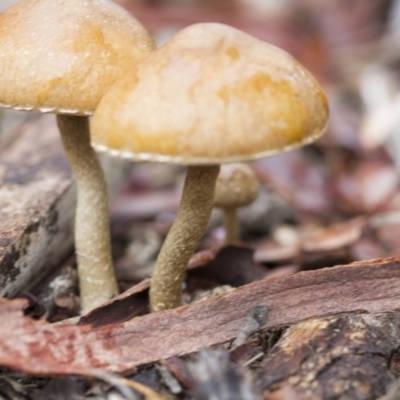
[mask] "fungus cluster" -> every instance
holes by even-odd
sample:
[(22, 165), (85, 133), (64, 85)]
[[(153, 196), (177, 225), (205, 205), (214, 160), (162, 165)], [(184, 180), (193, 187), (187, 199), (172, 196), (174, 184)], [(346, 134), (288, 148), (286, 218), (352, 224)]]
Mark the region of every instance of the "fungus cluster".
[(102, 99), (94, 116), (92, 142), (96, 149), (138, 161), (166, 162), (187, 165), (187, 173), (180, 208), (157, 260), (150, 291), (151, 310), (158, 311), (181, 305), (182, 283), (187, 263), (197, 246), (206, 228), (213, 204), (215, 186), (220, 164), (249, 160), (272, 155), (310, 143), (319, 137), (326, 128), (328, 117), (328, 103), (322, 90), (309, 72), (284, 51), (228, 26), (212, 23), (192, 25), (182, 30), (167, 43), (136, 64), (135, 68), (117, 81)]
[[(75, 176), (78, 189), (75, 231), (75, 239), (83, 313), (89, 311), (118, 293), (111, 259), (107, 191), (105, 178), (91, 144), (98, 150), (132, 160), (176, 163), (188, 166), (180, 208), (157, 260), (150, 291), (151, 311), (158, 311), (181, 305), (181, 292), (186, 266), (204, 233), (214, 204), (225, 209), (228, 242), (236, 242), (238, 237), (234, 208), (249, 202), (257, 195), (258, 187), (246, 166), (235, 165), (224, 169), (219, 179), (217, 196), (214, 201), (214, 192), (221, 164), (244, 161), (272, 155), (312, 142), (324, 132), (328, 118), (328, 105), (325, 95), (311, 74), (284, 51), (228, 26), (213, 23), (197, 24), (184, 29), (157, 50), (145, 29), (125, 11), (109, 0), (24, 0), (0, 14), (0, 106), (55, 113), (67, 157)], [(96, 108), (91, 135), (88, 119)], [(247, 187), (238, 189), (238, 182), (244, 183)]]
[(86, 312), (107, 300), (118, 292), (112, 264), (110, 247), (109, 218), (106, 181), (97, 157), (90, 144), (88, 116), (92, 114), (103, 95), (119, 76), (128, 71), (154, 48), (154, 43), (140, 23), (120, 7), (108, 0), (66, 0), (62, 1), (48, 0), (24, 0), (0, 14), (0, 106), (22, 110), (30, 110), (55, 113), (67, 157), (75, 176), (78, 189), (75, 230), (75, 243), (79, 273), (82, 311)]

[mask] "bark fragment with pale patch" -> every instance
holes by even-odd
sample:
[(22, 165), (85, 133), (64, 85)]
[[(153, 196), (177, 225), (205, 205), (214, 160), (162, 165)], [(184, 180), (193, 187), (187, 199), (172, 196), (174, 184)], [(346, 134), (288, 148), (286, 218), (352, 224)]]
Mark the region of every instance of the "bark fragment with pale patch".
[(92, 368), (99, 368), (112, 372), (125, 372), (157, 360), (198, 351), (202, 348), (229, 341), (236, 337), (243, 321), (251, 308), (257, 305), (266, 305), (269, 311), (267, 320), (261, 326), (262, 330), (296, 323), (309, 318), (356, 311), (372, 313), (391, 312), (398, 308), (400, 296), (400, 258), (390, 258), (357, 263), (314, 271), (304, 272), (288, 276), (264, 279), (241, 287), (232, 292), (187, 306), (134, 318), (127, 322), (95, 328), (89, 326), (51, 325), (22, 316), (22, 300), (9, 301), (0, 300), (0, 365), (35, 374), (50, 375), (71, 373), (89, 375)]
[(68, 165), (63, 156), (62, 148), (55, 125), (51, 117), (43, 117), (36, 121), (29, 120), (16, 134), (16, 140), (0, 153), (0, 294), (4, 296), (13, 296), (37, 283), (47, 272), (60, 263), (72, 249), (73, 239), (73, 225), (75, 190)]

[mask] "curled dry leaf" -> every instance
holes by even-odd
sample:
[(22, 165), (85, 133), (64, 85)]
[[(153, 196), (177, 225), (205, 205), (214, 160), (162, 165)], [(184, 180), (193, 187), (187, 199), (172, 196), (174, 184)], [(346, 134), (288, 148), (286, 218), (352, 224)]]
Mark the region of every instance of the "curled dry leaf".
[(280, 244), (272, 240), (268, 240), (256, 249), (254, 255), (254, 261), (257, 263), (281, 263), (293, 260), (300, 254), (300, 247), (298, 243), (290, 244)]
[(353, 311), (363, 311), (372, 313), (393, 311), (398, 308), (400, 293), (400, 258), (390, 258), (351, 264), (280, 277), (264, 279), (241, 287), (232, 292), (187, 306), (134, 318), (126, 322), (95, 328), (88, 326), (52, 325), (23, 316), (21, 308), (26, 300), (0, 300), (0, 365), (32, 374), (47, 375), (81, 374), (91, 376), (90, 369), (95, 368), (113, 372), (125, 372), (157, 360), (198, 351), (202, 348), (229, 341), (236, 337), (243, 321), (251, 308), (257, 305), (266, 305), (269, 311), (267, 320), (261, 325), (261, 329), (287, 325), (309, 318)]
[(350, 220), (334, 224), (326, 228), (318, 229), (308, 233), (303, 234), (301, 240), (301, 247), (304, 252), (325, 252), (340, 249), (344, 247), (349, 246), (356, 242), (361, 236), (364, 228), (367, 223), (367, 219), (363, 217), (359, 217)]
[(364, 229), (368, 222), (367, 218), (363, 217), (358, 217), (346, 221), (332, 224), (324, 228), (307, 228), (300, 230), (297, 239), (292, 242), (286, 243), (280, 243), (276, 240), (268, 240), (256, 249), (254, 256), (255, 262), (264, 263), (278, 263), (289, 262), (307, 253), (322, 253), (333, 252), (353, 245), (361, 238)]
[(221, 249), (220, 247), (214, 247), (195, 253), (190, 259), (188, 265), (188, 269), (193, 269), (207, 264), (213, 261), (218, 253)]

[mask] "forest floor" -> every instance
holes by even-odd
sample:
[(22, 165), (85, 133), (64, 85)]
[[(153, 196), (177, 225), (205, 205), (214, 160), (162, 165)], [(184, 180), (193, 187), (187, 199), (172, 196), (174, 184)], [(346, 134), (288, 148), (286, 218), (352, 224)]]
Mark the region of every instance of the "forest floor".
[[(400, 2), (379, 0), (368, 4), (364, 1), (286, 1), (280, 6), (241, 1), (118, 1), (136, 15), (160, 42), (187, 24), (202, 21), (218, 21), (235, 26), (289, 51), (317, 77), (330, 99), (331, 119), (327, 133), (312, 146), (249, 163), (260, 183), (260, 194), (252, 205), (239, 210), (241, 245), (225, 246), (221, 210), (214, 210), (204, 239), (189, 264), (183, 292), (185, 307), (154, 314), (148, 314), (148, 288), (156, 257), (175, 216), (179, 202), (185, 170), (176, 165), (135, 164), (124, 187), (112, 201), (111, 219), (113, 255), (121, 295), (79, 319), (78, 325), (62, 323), (69, 319), (78, 320), (79, 296), (75, 259), (72, 252), (39, 282), (14, 300), (1, 300), (0, 315), (0, 399), (32, 399), (246, 399), (286, 400), (309, 399), (400, 399), (400, 261), (400, 146), (398, 100)], [(12, 138), (6, 134), (21, 125), (23, 130), (42, 129), (45, 119), (1, 114), (0, 148), (12, 148)], [(14, 169), (4, 150), (0, 164), (0, 182), (5, 186)], [(60, 173), (59, 179), (70, 179), (63, 163), (52, 161), (47, 163)], [(8, 238), (0, 233), (0, 244)], [(56, 158), (56, 153), (42, 156)]]

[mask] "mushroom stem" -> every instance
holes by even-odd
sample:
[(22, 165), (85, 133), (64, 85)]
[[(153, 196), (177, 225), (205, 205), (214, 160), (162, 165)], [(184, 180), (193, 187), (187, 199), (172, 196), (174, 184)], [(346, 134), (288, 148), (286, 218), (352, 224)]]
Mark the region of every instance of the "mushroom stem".
[(170, 309), (182, 305), (182, 284), (189, 259), (196, 249), (206, 229), (211, 214), (216, 180), (219, 172), (219, 165), (211, 166), (189, 166), (187, 172), (180, 206), (174, 222), (169, 232), (158, 257), (152, 279), (150, 291), (150, 306), (152, 312)]
[(75, 244), (80, 285), (81, 309), (83, 314), (105, 302), (117, 294), (118, 290), (112, 263), (111, 253), (109, 211), (107, 186), (103, 171), (96, 154), (90, 144), (89, 117), (57, 115), (57, 121), (66, 155), (75, 176), (77, 187), (77, 201), (75, 223)]
[(226, 234), (225, 243), (227, 245), (235, 245), (239, 243), (239, 227), (237, 215), (237, 209), (233, 207), (223, 208), (223, 218), (225, 230), (225, 236)]

